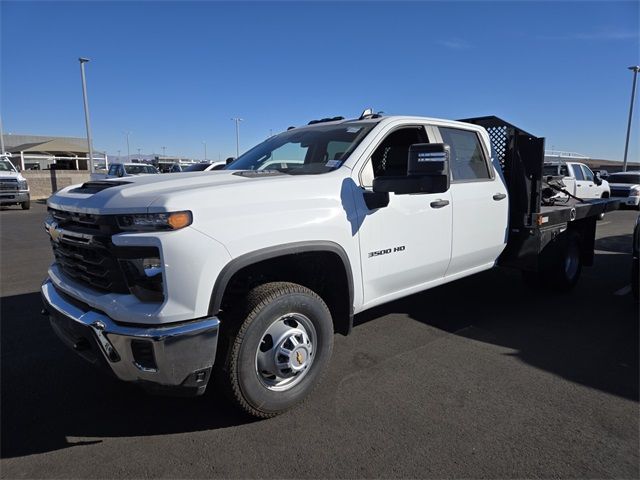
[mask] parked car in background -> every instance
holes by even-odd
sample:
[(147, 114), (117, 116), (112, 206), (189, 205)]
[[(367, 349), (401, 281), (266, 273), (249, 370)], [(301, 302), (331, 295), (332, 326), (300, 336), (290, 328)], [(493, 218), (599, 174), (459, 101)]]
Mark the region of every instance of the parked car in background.
[(0, 205), (20, 205), (24, 211), (30, 209), (30, 193), (27, 181), (13, 164), (8, 157), (4, 155), (0, 157)]
[(137, 163), (114, 164), (116, 163), (110, 165), (105, 178), (117, 178), (126, 176), (130, 176), (152, 174), (158, 174), (159, 172), (157, 168), (152, 165)]
[(220, 170), (226, 166), (226, 162), (203, 162), (199, 163), (193, 164), (187, 167), (182, 169), (182, 171), (187, 172), (205, 171)]
[[(565, 190), (577, 197), (582, 199), (607, 198), (610, 196), (610, 183), (602, 179), (598, 173), (594, 173), (587, 165), (575, 162), (544, 162), (543, 173), (546, 176), (560, 176), (564, 177), (562, 182), (566, 185)], [(563, 198), (568, 196), (560, 191), (556, 197)]]
[(620, 199), (622, 205), (630, 206), (634, 208), (640, 208), (640, 171), (615, 172), (609, 176), (609, 180), (611, 188), (611, 196)]

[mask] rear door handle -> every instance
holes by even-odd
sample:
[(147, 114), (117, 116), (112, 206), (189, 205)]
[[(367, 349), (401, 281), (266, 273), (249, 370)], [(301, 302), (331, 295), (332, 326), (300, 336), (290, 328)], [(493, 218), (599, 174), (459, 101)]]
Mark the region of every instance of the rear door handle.
[(505, 198), (506, 198), (506, 194), (502, 193), (498, 193), (493, 195), (493, 199), (497, 201), (501, 200)]
[(439, 199), (441, 200), (437, 200), (430, 203), (430, 206), (433, 208), (441, 208), (446, 206), (450, 203), (449, 202), (448, 200), (443, 200)]

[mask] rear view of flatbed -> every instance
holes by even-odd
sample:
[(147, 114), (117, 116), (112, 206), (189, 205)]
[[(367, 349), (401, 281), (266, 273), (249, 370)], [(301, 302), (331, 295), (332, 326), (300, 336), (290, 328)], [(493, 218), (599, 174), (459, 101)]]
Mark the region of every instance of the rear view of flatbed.
[(460, 120), (482, 126), (488, 131), (491, 140), (492, 156), (500, 165), (509, 194), (509, 227), (506, 248), (498, 260), (498, 265), (522, 269), (527, 279), (546, 283), (561, 288), (569, 288), (576, 284), (582, 265), (589, 266), (593, 264), (596, 221), (601, 214), (618, 209), (620, 201), (608, 199), (598, 199), (579, 201), (574, 199), (562, 204), (546, 204), (543, 194), (545, 180), (543, 171), (544, 157), (544, 138), (537, 137), (495, 116), (489, 116)]

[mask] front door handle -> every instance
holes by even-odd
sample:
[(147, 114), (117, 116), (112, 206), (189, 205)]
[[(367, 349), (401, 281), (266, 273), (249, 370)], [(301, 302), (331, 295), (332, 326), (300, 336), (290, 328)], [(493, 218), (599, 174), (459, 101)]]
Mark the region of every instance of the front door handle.
[(441, 208), (447, 206), (449, 203), (449, 201), (440, 199), (441, 200), (437, 200), (430, 203), (430, 206), (433, 208)]
[(501, 200), (506, 198), (507, 195), (503, 193), (498, 193), (493, 195), (493, 199), (497, 201)]

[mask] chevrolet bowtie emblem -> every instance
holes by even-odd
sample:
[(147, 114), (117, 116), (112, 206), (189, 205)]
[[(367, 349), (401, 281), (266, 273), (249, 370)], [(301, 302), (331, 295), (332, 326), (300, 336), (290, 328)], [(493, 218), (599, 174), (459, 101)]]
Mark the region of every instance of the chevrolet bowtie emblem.
[(51, 237), (51, 239), (55, 242), (57, 242), (62, 238), (63, 234), (62, 230), (58, 229), (57, 224), (54, 223), (49, 226), (48, 231)]
[(299, 350), (297, 353), (296, 351), (296, 359), (299, 365), (302, 365), (303, 361), (303, 356)]

